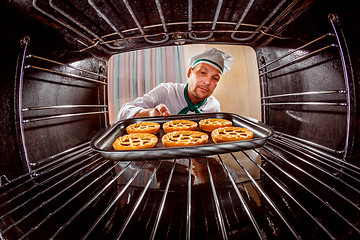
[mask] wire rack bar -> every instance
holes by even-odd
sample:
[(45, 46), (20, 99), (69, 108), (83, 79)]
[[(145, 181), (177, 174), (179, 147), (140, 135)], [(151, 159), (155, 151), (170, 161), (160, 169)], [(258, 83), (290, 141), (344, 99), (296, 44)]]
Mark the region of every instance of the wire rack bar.
[(155, 176), (157, 171), (160, 166), (161, 162), (159, 162), (157, 166), (154, 168), (153, 172), (143, 190), (137, 200), (133, 208), (125, 221), (118, 234), (116, 237), (116, 239), (120, 239), (124, 232), (131, 220), (143, 199), (151, 183)]
[(219, 200), (218, 196), (217, 195), (214, 181), (207, 158), (205, 157), (206, 164), (209, 176), (211, 187), (213, 197), (215, 205), (216, 212), (223, 240), (224, 239), (228, 239), (227, 234), (226, 228), (224, 222), (224, 218), (220, 207)]
[[(250, 34), (255, 32), (256, 31), (246, 30), (226, 30), (218, 28), (218, 29), (204, 31), (206, 30), (203, 30), (198, 32), (206, 33), (210, 32), (217, 33), (246, 33)], [(189, 27), (189, 22), (167, 22), (165, 27), (172, 26), (180, 26), (184, 25)], [(211, 25), (214, 23), (211, 21), (192, 21), (190, 26), (195, 25), (203, 24)], [(222, 25), (226, 27), (229, 26), (234, 26), (237, 24), (233, 22), (229, 22), (219, 21), (218, 20), (217, 25)], [(144, 30), (148, 29), (157, 28), (162, 26), (162, 24), (153, 24), (151, 25), (142, 26)], [(126, 29), (121, 32), (125, 33), (130, 33), (139, 31), (138, 28), (129, 28), (131, 29)], [(172, 32), (167, 32), (168, 35), (172, 35), (178, 33), (186, 34), (190, 32), (188, 31), (176, 31)], [(260, 26), (255, 24), (254, 24), (242, 23), (243, 26), (251, 27), (256, 28)], [(144, 36), (142, 35), (134, 35), (129, 37), (125, 37), (125, 39), (130, 39), (141, 38)], [(151, 36), (164, 35), (167, 33), (163, 32), (158, 33), (145, 35), (147, 36)], [(115, 33), (111, 33), (103, 36), (101, 37), (104, 38), (111, 37), (117, 34)], [(115, 39), (113, 40), (108, 40), (110, 41), (108, 42), (122, 40), (120, 39)]]
[(310, 102), (278, 102), (266, 103), (262, 103), (262, 105), (267, 106), (285, 105), (306, 105), (329, 106), (347, 106), (347, 103), (343, 102), (312, 102), (308, 101)]
[(111, 203), (107, 205), (106, 209), (102, 212), (100, 216), (95, 220), (93, 224), (85, 234), (82, 238), (83, 239), (89, 238), (88, 237), (89, 235), (95, 228), (106, 215), (110, 210), (116, 203), (128, 188), (138, 175), (145, 165), (146, 163), (145, 161), (140, 167), (132, 176), (127, 183), (123, 186), (122, 190), (118, 193)]
[[(66, 221), (66, 223), (61, 226), (50, 238), (50, 239), (54, 239), (57, 236), (68, 226), (88, 207), (104, 193), (109, 187), (115, 183), (120, 176), (124, 173), (126, 169), (128, 169), (131, 163), (130, 161), (126, 166), (113, 177), (103, 188), (93, 195), (85, 205), (81, 206), (81, 208), (74, 214), (73, 214), (71, 218)], [(111, 170), (115, 170), (114, 169), (116, 165), (114, 166), (112, 166)], [(95, 181), (99, 179), (98, 177)]]
[[(310, 146), (323, 150), (329, 153), (336, 154), (340, 154), (343, 152), (330, 148), (327, 147), (310, 141), (297, 137), (281, 132), (277, 131), (275, 131), (276, 135), (276, 137), (282, 139), (282, 138), (286, 138), (287, 140), (299, 145), (301, 144), (299, 143), (303, 143), (307, 145)], [(340, 159), (325, 153), (322, 153), (317, 150), (313, 148), (307, 147), (309, 149), (313, 151), (321, 154), (329, 158), (331, 158), (337, 161), (341, 160)], [(307, 146), (303, 145), (302, 146), (306, 148), (306, 147)]]
[[(333, 175), (333, 172), (331, 172), (316, 164), (308, 161), (288, 151), (284, 151), (287, 153), (295, 157), (302, 162), (312, 167), (334, 179), (338, 181), (348, 188), (349, 188), (355, 192), (356, 192), (359, 194), (360, 194), (360, 190), (356, 188), (352, 185), (339, 178), (338, 177)], [(335, 168), (335, 171), (341, 171), (341, 169), (337, 169), (334, 167), (328, 164), (326, 164), (322, 162), (322, 164), (328, 166), (333, 169)], [(359, 180), (359, 179), (354, 178), (354, 180), (360, 181)], [(345, 172), (344, 174), (349, 176), (351, 176), (347, 174)], [(360, 211), (360, 207), (355, 206), (359, 209)], [(309, 156), (305, 154), (303, 154), (306, 156)], [(355, 204), (356, 206), (355, 202), (353, 205)], [(270, 144), (272, 144), (271, 142)], [(278, 146), (280, 145), (276, 145)], [(277, 147), (279, 148), (281, 147)], [(283, 148), (282, 150), (284, 150)]]
[(342, 90), (331, 90), (329, 91), (317, 91), (305, 92), (293, 93), (285, 94), (271, 95), (263, 97), (260, 98), (262, 99), (276, 98), (285, 97), (299, 96), (314, 95), (331, 94), (346, 94), (346, 91)]
[(329, 36), (333, 37), (334, 35), (335, 34), (328, 33), (324, 35), (309, 42), (301, 46), (286, 54), (266, 64), (260, 67), (259, 66), (259, 70), (264, 68), (284, 58), (302, 49), (303, 49), (308, 46), (319, 41), (319, 40), (324, 39), (324, 38)]
[[(63, 160), (55, 160), (58, 159), (63, 159), (70, 156), (73, 156), (79, 153), (79, 151), (84, 151), (81, 149), (89, 149), (89, 143), (91, 142), (85, 142), (83, 143), (53, 155), (44, 159), (40, 160), (35, 163), (31, 163), (33, 167), (34, 166), (35, 167), (43, 165), (43, 167), (47, 167), (52, 165), (57, 162)], [(37, 171), (41, 168), (39, 167), (40, 168), (36, 168), (36, 172)], [(47, 164), (46, 166), (43, 164)]]
[[(346, 195), (352, 193), (360, 195), (360, 191), (355, 184), (350, 186), (349, 182), (360, 182), (360, 171), (352, 172), (352, 168), (345, 166), (341, 169), (341, 163), (326, 161), (322, 158), (292, 147), (275, 139), (260, 149), (238, 152), (258, 169), (261, 177), (256, 180), (249, 165), (244, 166), (240, 160), (247, 164), (245, 159), (237, 157), (233, 154), (228, 154), (233, 158), (223, 161), (223, 154), (217, 156), (229, 182), (227, 194), (222, 194), (223, 188), (218, 185), (214, 177), (215, 173), (206, 157), (205, 165), (209, 180), (209, 187), (208, 193), (212, 195), (215, 213), (210, 214), (205, 206), (207, 199), (203, 200), (199, 207), (203, 209), (205, 223), (216, 221), (218, 233), (225, 239), (232, 237), (232, 223), (231, 218), (240, 219), (236, 216), (239, 209), (235, 202), (240, 200), (240, 206), (250, 221), (248, 226), (254, 228), (259, 239), (266, 239), (267, 235), (258, 223), (258, 216), (254, 216), (252, 210), (253, 206), (249, 206), (239, 189), (241, 185), (250, 202), (256, 195), (267, 203), (263, 207), (269, 206), (296, 238), (301, 238), (293, 221), (288, 214), (297, 214), (293, 210), (298, 209), (311, 219), (309, 224), (321, 234), (325, 234), (331, 239), (339, 238), (323, 220), (321, 215), (306, 207), (306, 203), (291, 189), (287, 188), (290, 180), (310, 194), (322, 205), (334, 214), (355, 232), (360, 234), (357, 224), (351, 217), (345, 215), (333, 204), (333, 200), (322, 195), (315, 189), (305, 184), (296, 177), (298, 171), (307, 178), (315, 181), (327, 190), (333, 192), (348, 207), (356, 212), (360, 212), (354, 200)], [(91, 189), (94, 184), (98, 185), (106, 175), (106, 179), (101, 188), (91, 194), (84, 204), (76, 205), (62, 224), (56, 228), (49, 239), (59, 238), (62, 232), (70, 226), (83, 213), (102, 198), (107, 191), (119, 181), (119, 177), (128, 170), (132, 172), (119, 190), (109, 201), (84, 231), (85, 235), (81, 239), (90, 239), (97, 235), (96, 229), (104, 222), (121, 199), (126, 200), (125, 192), (129, 189), (141, 172), (149, 170), (143, 166), (151, 162), (143, 162), (141, 166), (129, 169), (132, 162), (121, 164), (122, 170), (114, 176), (115, 169), (119, 164), (95, 156), (83, 156), (87, 161), (71, 156), (66, 170), (48, 172), (49, 178), (42, 182), (44, 189), (40, 189), (24, 201), (18, 197), (11, 201), (11, 209), (0, 217), (1, 220), (8, 216), (21, 214), (19, 218), (0, 232), (5, 236), (19, 224), (24, 223), (35, 214), (56, 202), (56, 207), (51, 209), (49, 213), (38, 221), (33, 223), (18, 239), (25, 239), (29, 237), (38, 229), (44, 226), (57, 215), (77, 199), (87, 190)], [(146, 224), (150, 226), (151, 238), (157, 238), (160, 225), (169, 196), (171, 184), (174, 180), (175, 166), (178, 160), (174, 160), (168, 171), (165, 189), (154, 189), (156, 199), (151, 198), (149, 188), (162, 161), (155, 164), (155, 171), (151, 168), (152, 175), (140, 180), (147, 186), (133, 186), (142, 191), (132, 200), (126, 199), (134, 203), (127, 203), (132, 207), (126, 210), (125, 221), (121, 226), (122, 230), (118, 232), (115, 225), (113, 229), (118, 236), (125, 236), (121, 232), (125, 233), (131, 227), (136, 214), (140, 214), (138, 219), (144, 218)], [(187, 185), (182, 186), (186, 213), (183, 220), (180, 227), (180, 232), (189, 232), (187, 238), (191, 238), (193, 231), (196, 237), (197, 226), (188, 221), (191, 217), (192, 187), (191, 158), (184, 162), (189, 166), (189, 172), (187, 178)], [(266, 188), (262, 185), (265, 178), (269, 180), (275, 188), (280, 190), (276, 192), (285, 201), (282, 203), (266, 193)], [(236, 182), (233, 176), (234, 165), (240, 165), (249, 181)], [(266, 168), (255, 160), (257, 156), (280, 172), (275, 175), (270, 168)], [(318, 171), (327, 175), (331, 182), (319, 181), (314, 171)], [(43, 197), (45, 197), (41, 204), (28, 208), (32, 202)], [(141, 204), (145, 204), (142, 210), (144, 213), (148, 207), (152, 206), (151, 214), (139, 213)], [(73, 188), (80, 189), (63, 199), (63, 195)], [(91, 170), (78, 179), (73, 177), (86, 169)], [(174, 225), (172, 217), (166, 227), (170, 232)], [(274, 149), (278, 149), (292, 158), (285, 158)], [(280, 206), (285, 203), (290, 204), (288, 212)], [(60, 186), (70, 179), (70, 184), (63, 188)], [(331, 173), (342, 171), (341, 177)], [(247, 189), (245, 184), (250, 184), (254, 189)], [(48, 192), (54, 192), (55, 188), (60, 190), (49, 196)], [(203, 229), (208, 235), (211, 229)], [(282, 175), (290, 179), (285, 182)], [(229, 200), (233, 210), (229, 209)], [(233, 196), (229, 191), (235, 191)], [(205, 224), (205, 228), (212, 225)], [(189, 224), (189, 229), (184, 225)]]
[(59, 65), (74, 69), (79, 71), (87, 73), (92, 75), (97, 76), (104, 79), (107, 79), (107, 76), (103, 75), (93, 72), (80, 68), (72, 66), (71, 64), (67, 64), (56, 61), (42, 57), (35, 55), (27, 55), (26, 58), (33, 58), (48, 62), (50, 62)]
[(82, 238), (82, 239), (86, 239), (100, 222), (106, 215), (116, 203), (128, 188), (135, 179), (146, 164), (148, 162), (143, 162), (143, 163), (140, 167), (132, 176), (129, 180), (123, 187), (121, 191), (119, 192), (111, 203), (107, 205), (106, 209), (102, 212), (100, 216), (95, 220), (93, 224), (85, 234)]
[(297, 144), (297, 142), (281, 138), (277, 139), (273, 138), (272, 141), (286, 146), (290, 148), (299, 152), (301, 152), (305, 155), (311, 156), (317, 161), (327, 162), (338, 167), (338, 171), (342, 173), (346, 173), (343, 171), (347, 171), (350, 172), (355, 175), (357, 175), (356, 180), (357, 182), (360, 175), (360, 169), (359, 167), (341, 159), (332, 157), (333, 156), (326, 155), (322, 155), (318, 153), (317, 152), (306, 148), (301, 144)]
[[(269, 163), (276, 167), (293, 180), (299, 185), (310, 193), (333, 212), (341, 219), (347, 224), (351, 227), (357, 232), (360, 233), (360, 229), (338, 211), (335, 207), (331, 205), (328, 200), (321, 197), (316, 193), (309, 188), (305, 186), (302, 182), (284, 170), (268, 158), (265, 158)], [(276, 156), (278, 158), (287, 163), (288, 165), (293, 167), (297, 169), (316, 181), (318, 181), (324, 186), (335, 193), (338, 193), (335, 189), (323, 182), (319, 179), (310, 174), (303, 169), (290, 162), (281, 156), (275, 153), (270, 149), (266, 146), (264, 149)], [(338, 194), (339, 196), (352, 205), (356, 208), (358, 208), (357, 206), (348, 199), (342, 195)]]
[[(293, 200), (293, 202), (297, 204), (316, 224), (332, 239), (336, 239), (330, 231), (322, 224), (318, 218), (314, 216), (311, 212), (308, 211), (306, 207), (301, 204), (296, 198), (296, 197), (291, 194), (283, 185), (282, 183), (278, 181), (268, 172), (258, 164), (245, 152), (243, 152), (246, 157), (266, 175), (275, 185), (289, 197)], [(264, 158), (264, 159), (268, 159), (267, 158), (256, 150), (252, 150), (255, 152), (260, 156)]]
[[(59, 207), (53, 211), (50, 215), (43, 219), (36, 227), (37, 228), (39, 227), (47, 221), (56, 213), (62, 209), (77, 197), (86, 190), (90, 187), (100, 179), (113, 170), (114, 166), (112, 166), (102, 173), (98, 178), (93, 181), (88, 185), (84, 188), (78, 192), (64, 203)], [(98, 170), (102, 167), (106, 165), (109, 162), (104, 162), (100, 165), (99, 165), (91, 171), (86, 174), (77, 181), (74, 184), (78, 182), (83, 179), (84, 179), (90, 175), (94, 172)], [(29, 232), (28, 232), (27, 235), (31, 233)], [(24, 238), (25, 236), (21, 237)]]
[(187, 195), (186, 210), (187, 208), (186, 215), (186, 240), (190, 240), (191, 238), (191, 212), (192, 208), (191, 204), (192, 194), (192, 182), (191, 163), (191, 158), (189, 158), (188, 161), (188, 170), (187, 191)]
[[(288, 15), (291, 14), (292, 9), (302, 0), (294, 0), (294, 1), (287, 5), (287, 6), (281, 13), (277, 15), (275, 19), (267, 26), (265, 28), (261, 33), (265, 35), (269, 36), (273, 38), (276, 38), (278, 33), (276, 33), (277, 32), (282, 32), (278, 30), (280, 30), (289, 24), (290, 22), (285, 23), (283, 26), (277, 29), (276, 30), (275, 34), (276, 35), (270, 34), (268, 34), (267, 31), (271, 29), (276, 23), (283, 19)], [(260, 38), (262, 36), (258, 36), (257, 39), (254, 40), (254, 42), (257, 42)]]
[[(326, 183), (320, 179), (309, 173), (303, 169), (287, 160), (282, 157), (279, 156), (280, 158), (290, 165), (303, 173), (309, 177), (315, 180), (327, 189), (328, 189), (348, 203), (354, 208), (358, 211), (360, 211), (360, 207), (354, 202), (349, 199), (331, 186)], [(294, 157), (301, 161), (306, 163), (315, 169), (326, 174), (330, 176), (332, 174), (330, 174), (320, 167), (313, 164), (298, 156), (293, 153), (288, 151), (281, 147), (270, 143), (272, 146), (276, 146), (276, 148), (280, 149)], [(338, 179), (339, 181), (343, 183), (344, 182)], [(354, 189), (354, 186), (349, 188)], [(333, 178), (337, 179), (337, 178), (333, 176)], [(360, 234), (360, 229), (358, 229), (358, 230)]]
[(262, 76), (267, 74), (273, 72), (290, 65), (294, 63), (296, 63), (305, 59), (315, 54), (330, 48), (335, 47), (339, 47), (335, 44), (330, 44), (326, 46), (311, 52), (300, 57), (293, 59), (293, 60), (274, 68), (266, 71), (264, 72), (262, 72), (258, 75)]
[[(172, 168), (170, 173), (168, 179), (164, 192), (160, 205), (158, 211), (156, 218), (155, 223), (152, 230), (150, 237), (151, 240), (155, 239), (155, 237), (160, 220), (162, 215), (165, 203), (171, 182), (176, 165), (176, 159), (174, 159)], [(191, 172), (190, 170), (189, 172)]]
[[(167, 42), (172, 34), (179, 34), (180, 31), (168, 32), (168, 26), (181, 25), (187, 26), (188, 30), (182, 33), (188, 37), (187, 41), (206, 41), (210, 40), (215, 32), (226, 32), (232, 34), (228, 37), (236, 41), (245, 42), (254, 38), (257, 34), (266, 35), (276, 38), (279, 38), (266, 32), (278, 22), (291, 12), (300, 0), (296, 0), (291, 3), (280, 13), (277, 13), (281, 10), (288, 0), (282, 0), (267, 16), (265, 15), (263, 20), (260, 25), (248, 23), (244, 23), (244, 20), (254, 5), (255, 0), (249, 0), (244, 11), (237, 22), (229, 22), (221, 21), (222, 15), (220, 14), (225, 1), (218, 0), (217, 3), (214, 16), (212, 21), (194, 21), (194, 17), (192, 12), (194, 5), (192, 0), (188, 0), (186, 6), (188, 22), (167, 22), (166, 16), (163, 11), (163, 7), (160, 0), (155, 0), (156, 8), (159, 15), (159, 22), (151, 25), (145, 25), (139, 21), (137, 10), (131, 7), (131, 3), (127, 0), (122, 0), (125, 5), (124, 11), (128, 12), (135, 23), (136, 27), (120, 30), (119, 26), (115, 25), (112, 17), (108, 15), (108, 11), (116, 7), (110, 3), (106, 3), (101, 6), (92, 0), (88, 0), (87, 2), (114, 32), (110, 33), (96, 33), (88, 26), (78, 20), (70, 13), (56, 5), (53, 0), (49, 0), (48, 5), (44, 9), (39, 7), (36, 0), (33, 0), (33, 7), (41, 13), (68, 29), (78, 37), (78, 41), (86, 46), (80, 52), (96, 47), (105, 52), (110, 53), (118, 52), (131, 45), (131, 39), (140, 38), (151, 44), (161, 44)], [(233, 25), (235, 29), (223, 31), (216, 30), (217, 26), (222, 24)], [(210, 25), (200, 30), (194, 30), (193, 26), (199, 23), (201, 24), (206, 23)], [(163, 31), (159, 30), (155, 33), (146, 34), (145, 30), (158, 27), (162, 27)], [(253, 26), (257, 29), (253, 31), (242, 31), (238, 29), (243, 26)], [(240, 38), (236, 37), (237, 33), (249, 34), (249, 37)], [(55, 12), (60, 14), (63, 19), (56, 17), (50, 12)], [(196, 33), (207, 34), (203, 37), (196, 36)], [(107, 37), (118, 36), (118, 38), (106, 40)], [(149, 39), (151, 37), (161, 37), (160, 40)], [(130, 36), (125, 36), (124, 33), (131, 33)], [(265, 26), (268, 22), (270, 26)], [(269, 23), (272, 18), (273, 20)]]
[[(84, 146), (82, 145), (76, 147), (63, 152), (48, 158), (48, 159), (43, 160), (42, 163), (46, 162), (48, 163), (30, 172), (22, 175), (12, 180), (8, 183), (6, 185), (2, 186), (2, 189), (9, 188), (11, 188), (8, 190), (3, 192), (0, 196), (1, 197), (2, 197), (21, 187), (25, 184), (37, 178), (42, 175), (41, 171), (44, 171), (45, 169), (49, 169), (50, 166), (55, 165), (61, 162), (70, 157), (77, 155), (81, 156), (81, 152), (88, 150), (86, 154), (90, 152), (89, 150), (88, 143), (87, 144), (87, 148), (82, 149), (78, 150), (78, 147), (80, 148)], [(69, 155), (67, 156), (61, 156), (64, 152), (64, 154), (69, 153)], [(55, 166), (57, 167), (61, 165), (62, 164)], [(48, 161), (50, 161), (51, 160), (52, 160), (49, 164)], [(73, 151), (75, 152), (70, 152)]]
[[(25, 215), (20, 219), (9, 226), (4, 230), (3, 229), (3, 233), (7, 233), (6, 232), (20, 223), (24, 221), (28, 218), (33, 214), (38, 211), (49, 203), (54, 200), (67, 190), (79, 182), (84, 178), (82, 177), (76, 181), (62, 190), (45, 201), (40, 204), (42, 205), (37, 206), (32, 210)], [(34, 199), (45, 193), (54, 187), (59, 184), (61, 184), (68, 178), (69, 178), (77, 173), (94, 164), (102, 158), (98, 158), (93, 162), (88, 163), (88, 164), (72, 173), (72, 174), (68, 175), (68, 177), (63, 179), (57, 183), (46, 189), (38, 193), (34, 196), (16, 207), (16, 208), (12, 209), (12, 212), (24, 206)], [(44, 218), (39, 224), (23, 235), (20, 239), (23, 239), (33, 232), (32, 231), (36, 229), (42, 225), (47, 219), (48, 218)], [(83, 163), (93, 157), (88, 157), (88, 158), (80, 162)], [(52, 216), (53, 214), (57, 212), (58, 211), (53, 211), (55, 212), (49, 213), (49, 216)], [(89, 176), (92, 172), (88, 172), (85, 176)], [(97, 170), (99, 166), (94, 169)]]
[(246, 169), (238, 160), (234, 155), (233, 153), (229, 153), (233, 156), (234, 159), (237, 163), (243, 170), (246, 174), (248, 178), (252, 181), (252, 183), (256, 188), (262, 195), (270, 205), (275, 211), (288, 228), (293, 235), (296, 239), (301, 239), (300, 235), (299, 235), (283, 214), (276, 205), (271, 199), (265, 192), (258, 184), (248, 171)]
[[(283, 141), (279, 141), (275, 140), (273, 141), (277, 143), (290, 148), (302, 154), (303, 155), (308, 157), (322, 165), (328, 167), (328, 169), (332, 169), (333, 171), (341, 173), (342, 176), (347, 177), (359, 183), (360, 185), (360, 172), (355, 171), (354, 169), (347, 166), (341, 163), (330, 161), (331, 160), (325, 161), (328, 159), (324, 158), (319, 158), (302, 151), (298, 148), (294, 147), (294, 146)], [(356, 188), (352, 185), (345, 182), (341, 179), (337, 179), (341, 182), (354, 191), (360, 194), (360, 190)], [(337, 177), (333, 173), (327, 172), (328, 176), (330, 173), (332, 178), (333, 178)]]
[[(295, 140), (282, 137), (274, 135), (276, 136), (270, 140), (279, 143), (280, 143), (289, 147), (297, 150), (304, 153), (308, 153), (319, 158), (323, 159), (332, 163), (341, 165), (341, 166), (349, 169), (349, 171), (360, 174), (360, 167), (357, 166), (351, 163), (346, 161), (341, 158), (330, 155), (315, 148), (310, 147), (305, 144), (300, 143)], [(343, 151), (339, 151), (333, 150), (335, 154), (336, 153), (341, 154), (342, 152)], [(318, 145), (319, 147), (323, 147), (322, 145)], [(309, 141), (310, 144), (313, 143)], [(324, 147), (326, 149), (330, 149), (325, 147)]]
[(231, 175), (229, 170), (227, 166), (224, 163), (220, 155), (218, 155), (219, 158), (222, 164), (222, 165), (227, 173), (227, 176), (231, 183), (238, 197), (241, 202), (242, 206), (244, 207), (245, 211), (249, 218), (260, 240), (261, 239), (266, 239), (266, 238), (263, 234), (259, 226), (248, 205), (243, 197), (240, 192), (235, 182), (235, 181)]
[[(46, 170), (42, 172), (39, 171), (43, 169), (46, 167), (42, 167), (42, 169), (38, 169), (22, 176), (21, 178), (28, 177), (25, 181), (20, 183), (14, 187), (7, 191), (1, 194), (0, 196), (5, 196), (6, 194), (10, 194), (11, 192), (36, 179), (48, 173), (53, 171), (62, 166), (72, 161), (74, 161), (85, 155), (90, 153), (92, 151), (90, 150), (85, 150), (82, 152), (80, 152), (76, 154), (77, 155), (72, 157), (67, 160), (68, 161), (62, 161), (64, 160), (60, 159), (56, 162), (60, 162), (60, 164), (56, 164), (55, 167)], [(36, 184), (29, 189), (23, 191), (15, 196), (14, 198), (16, 198), (25, 194), (29, 191), (36, 187)], [(6, 202), (2, 204), (0, 206), (1, 208)]]
[[(89, 157), (81, 161), (78, 161), (70, 167), (62, 171), (56, 173), (42, 182), (34, 184), (33, 186), (26, 190), (22, 191), (22, 192), (11, 199), (5, 202), (0, 205), (0, 208), (2, 208), (7, 205), (15, 201), (19, 198), (28, 193), (50, 182), (57, 177), (63, 174), (68, 172), (73, 169), (74, 169), (78, 166), (88, 161), (90, 161), (88, 160), (94, 157), (92, 156)], [(30, 199), (20, 205), (19, 205), (14, 209), (12, 210), (14, 211), (34, 198), (30, 198)], [(50, 187), (51, 188), (55, 186), (61, 182), (65, 180), (64, 179), (55, 184)], [(5, 214), (5, 215), (0, 217), (1, 218), (2, 218), (6, 216), (12, 212), (10, 211)], [(77, 159), (83, 155), (78, 155), (80, 156), (73, 157), (76, 159)], [(41, 193), (36, 194), (39, 195), (43, 193)], [(71, 159), (72, 161), (74, 160), (72, 159)]]
[(23, 112), (38, 110), (42, 110), (57, 109), (63, 109), (80, 108), (106, 108), (109, 106), (105, 105), (57, 105), (53, 106), (49, 106), (31, 107), (27, 107), (22, 109)]
[(42, 121), (46, 120), (50, 120), (62, 118), (74, 117), (81, 116), (91, 115), (104, 114), (108, 113), (108, 111), (99, 111), (97, 112), (85, 112), (81, 113), (67, 114), (53, 115), (55, 116), (42, 117), (38, 118), (24, 119), (23, 122), (26, 123)]
[(156, 4), (160, 19), (161, 19), (161, 22), (164, 32), (167, 32), (166, 22), (162, 9), (161, 4), (159, 0), (155, 0)]
[(99, 80), (97, 80), (90, 78), (77, 75), (68, 73), (61, 72), (45, 68), (31, 65), (27, 65), (26, 67), (25, 65), (25, 69), (35, 69), (46, 72), (57, 74), (73, 78), (78, 79), (79, 79), (90, 82), (102, 84), (107, 85), (107, 83)]
[[(47, 221), (55, 214), (62, 209), (68, 204), (72, 201), (87, 189), (90, 187), (100, 179), (103, 177), (112, 170), (114, 166), (109, 168), (101, 175), (84, 188), (76, 193), (76, 194), (69, 199), (59, 207), (57, 208), (41, 221), (36, 227), (31, 230), (33, 230), (37, 229), (39, 227)], [(91, 171), (87, 173), (82, 177), (71, 185), (72, 186), (84, 179), (99, 169), (107, 164), (107, 161), (96, 167)], [(30, 231), (25, 234), (25, 235), (20, 238), (23, 239), (29, 235), (32, 231)]]

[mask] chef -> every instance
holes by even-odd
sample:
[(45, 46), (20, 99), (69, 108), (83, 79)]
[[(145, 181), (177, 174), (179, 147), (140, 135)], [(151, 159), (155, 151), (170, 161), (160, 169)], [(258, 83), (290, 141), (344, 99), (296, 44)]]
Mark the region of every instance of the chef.
[(216, 98), (212, 94), (220, 80), (221, 76), (230, 70), (233, 60), (231, 56), (224, 52), (216, 48), (212, 48), (194, 56), (189, 59), (189, 68), (187, 73), (188, 81), (186, 84), (171, 83), (162, 83), (143, 96), (137, 98), (132, 102), (124, 104), (120, 110), (118, 116), (118, 120), (135, 117), (156, 116), (167, 116), (171, 115), (192, 113), (213, 112), (220, 112), (220, 104)]

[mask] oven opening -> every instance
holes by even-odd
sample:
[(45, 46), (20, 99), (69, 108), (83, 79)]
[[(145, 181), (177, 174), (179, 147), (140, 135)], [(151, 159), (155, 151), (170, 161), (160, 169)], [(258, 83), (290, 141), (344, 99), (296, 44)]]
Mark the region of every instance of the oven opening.
[(189, 67), (189, 58), (206, 50), (206, 49), (217, 48), (225, 52), (230, 53), (234, 60), (231, 70), (222, 76), (213, 94), (219, 100), (222, 112), (233, 113), (250, 117), (261, 121), (261, 110), (260, 85), (257, 60), (255, 50), (249, 46), (233, 45), (195, 44), (197, 45), (186, 45), (155, 48), (127, 52), (114, 55), (109, 59), (108, 70), (108, 91), (109, 117), (110, 123), (116, 122), (118, 113), (122, 105), (144, 95), (156, 86), (161, 83), (171, 82), (176, 83), (187, 83), (187, 78), (186, 74)]

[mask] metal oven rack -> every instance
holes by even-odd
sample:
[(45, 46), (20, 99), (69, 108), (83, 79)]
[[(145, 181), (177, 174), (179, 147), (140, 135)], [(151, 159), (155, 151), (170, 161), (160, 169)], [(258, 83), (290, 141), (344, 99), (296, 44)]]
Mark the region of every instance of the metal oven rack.
[[(252, 239), (284, 238), (291, 239), (321, 239), (356, 238), (360, 236), (359, 221), (360, 168), (346, 162), (325, 157), (280, 139), (274, 139), (269, 145), (259, 149), (207, 157), (200, 159), (178, 159), (161, 161), (127, 162), (116, 162), (103, 159), (86, 145), (71, 149), (68, 153), (53, 157), (51, 161), (34, 171), (19, 177), (2, 187), (0, 208), (1, 236), (7, 239), (167, 239), (237, 239), (241, 237)], [(276, 152), (280, 150), (286, 152), (286, 158)], [(187, 171), (190, 167), (194, 171)]]

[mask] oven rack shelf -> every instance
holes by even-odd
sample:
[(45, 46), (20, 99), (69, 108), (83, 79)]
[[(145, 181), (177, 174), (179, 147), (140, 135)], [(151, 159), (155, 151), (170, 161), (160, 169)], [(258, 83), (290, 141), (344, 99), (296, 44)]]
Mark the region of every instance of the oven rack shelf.
[(105, 85), (107, 85), (107, 76), (97, 73), (89, 71), (88, 70), (73, 66), (72, 65), (63, 63), (49, 59), (35, 55), (29, 55), (25, 56), (25, 61), (27, 61), (33, 59), (40, 60), (43, 62), (51, 63), (56, 65), (59, 66), (76, 70), (79, 72), (82, 72), (99, 78), (99, 80), (97, 79), (82, 76), (78, 74), (75, 74), (67, 73), (64, 71), (58, 71), (44, 67), (29, 64), (24, 66), (24, 69), (36, 69), (42, 71), (48, 72), (65, 76), (76, 79), (80, 79), (85, 81), (97, 83)]
[[(360, 212), (358, 205), (359, 194), (360, 168), (348, 163), (346, 168), (340, 163), (323, 156), (309, 155), (300, 149), (288, 145), (280, 139), (275, 138), (262, 148), (258, 149), (206, 157), (198, 159), (177, 159), (165, 161), (115, 162), (104, 159), (85, 144), (44, 164), (40, 168), (11, 181), (0, 188), (0, 218), (3, 223), (0, 227), (0, 235), (9, 239), (36, 239), (39, 234), (45, 234), (40, 230), (46, 226), (46, 239), (62, 239), (70, 234), (77, 239), (88, 239), (101, 238), (122, 239), (130, 236), (148, 239), (174, 235), (184, 239), (198, 239), (214, 234), (220, 239), (232, 239), (242, 236), (258, 239), (277, 237), (332, 239), (345, 237), (359, 237), (360, 233), (358, 219)], [(276, 151), (283, 148), (290, 157), (285, 158)], [(273, 222), (277, 222), (276, 229), (271, 227)], [(202, 175), (196, 172), (200, 166)], [(328, 176), (320, 180), (320, 175)], [(134, 228), (138, 230), (128, 235)], [(329, 194), (335, 198), (328, 198)]]
[[(261, 79), (266, 79), (264, 81), (271, 79), (276, 79), (278, 76), (269, 76), (269, 73), (277, 71), (281, 69), (285, 68), (302, 61), (314, 55), (318, 54), (323, 51), (332, 47), (339, 48), (338, 44), (331, 43), (326, 46), (302, 55), (291, 60), (278, 66), (268, 69), (268, 67), (287, 57), (290, 57), (295, 54), (299, 54), (299, 51), (304, 49), (309, 46), (327, 38), (335, 39), (335, 34), (328, 33), (311, 41), (293, 50), (288, 53), (281, 56), (276, 59), (269, 61), (271, 62), (266, 63), (263, 56), (260, 60), (263, 64), (259, 68), (259, 75)], [(283, 102), (285, 101), (277, 102), (267, 102), (267, 101), (278, 98), (283, 98), (305, 96), (314, 96), (336, 94), (348, 94), (348, 91), (340, 89), (341, 90), (328, 90), (316, 91), (300, 92), (288, 93), (272, 95), (265, 95), (261, 97), (263, 106), (280, 105), (316, 105), (323, 106), (321, 105), (336, 106), (348, 106), (348, 102), (317, 102), (311, 101), (305, 102), (293, 101)], [(347, 83), (346, 78), (344, 83)]]
[[(46, 62), (52, 63), (58, 65), (63, 66), (67, 68), (71, 68), (77, 70), (81, 72), (84, 72), (94, 76), (100, 77), (100, 79), (102, 79), (107, 80), (107, 76), (84, 69), (74, 66), (60, 62), (56, 61), (50, 59), (35, 55), (31, 55), (31, 54), (24, 57), (27, 59), (37, 59)], [(108, 84), (105, 82), (101, 83), (104, 84)], [(46, 69), (49, 70), (51, 69)], [(94, 80), (96, 79), (91, 79)]]
[[(102, 114), (106, 114), (108, 113), (107, 109), (106, 111), (86, 112), (75, 113), (63, 114), (53, 115), (49, 116), (35, 117), (27, 118), (23, 118), (22, 122), (25, 123), (35, 122), (40, 121), (64, 118), (92, 115)], [(57, 105), (59, 106), (33, 107), (29, 107), (22, 109), (22, 112), (25, 112), (37, 110), (45, 110), (60, 109), (64, 109), (85, 108), (107, 108), (107, 105)]]

